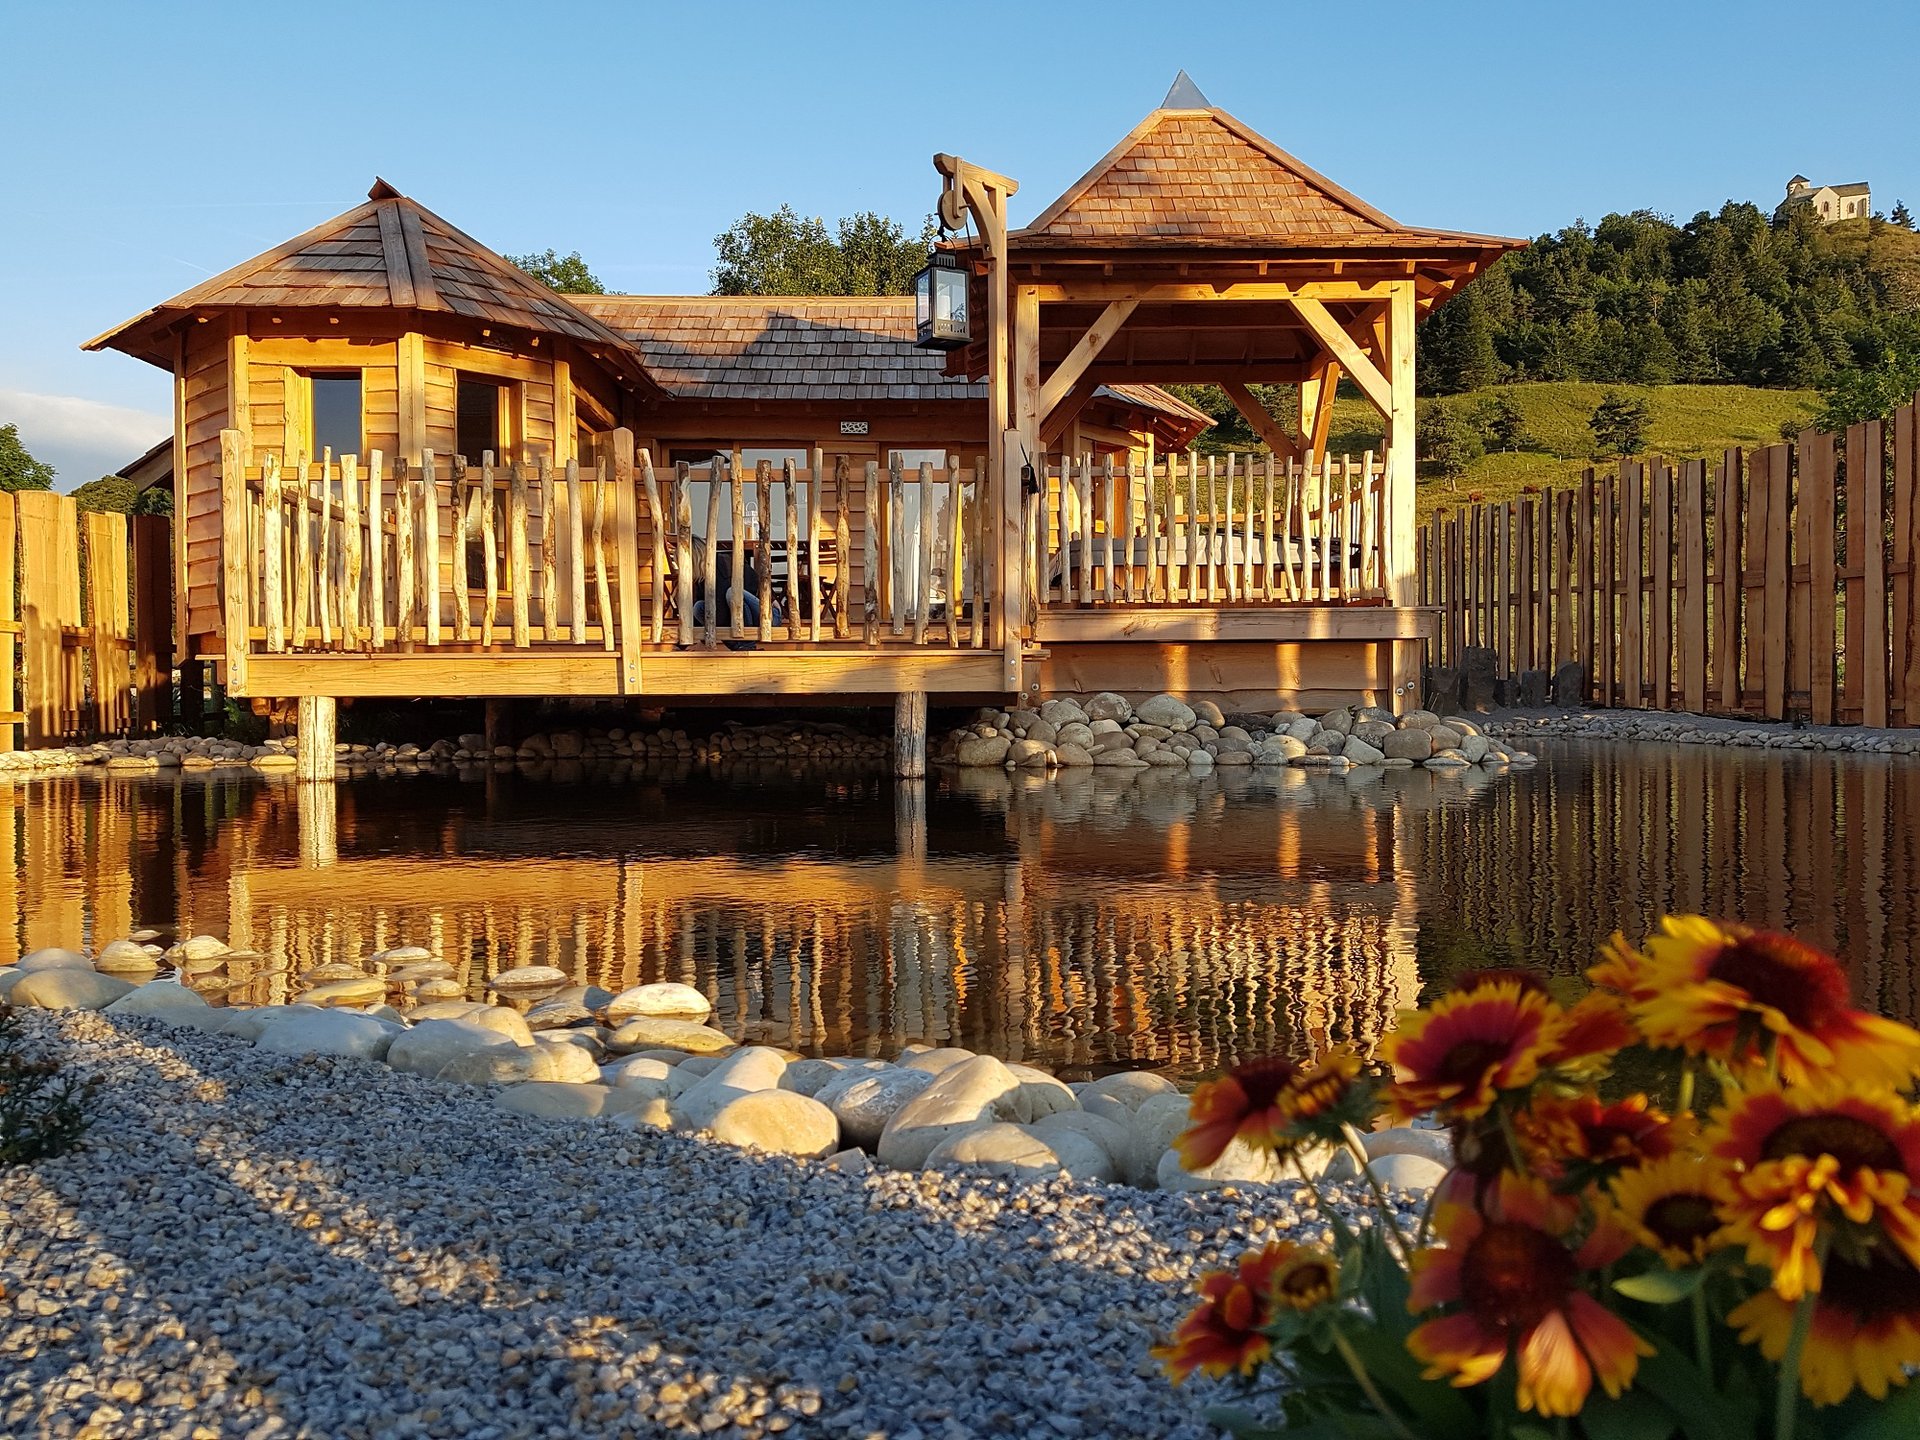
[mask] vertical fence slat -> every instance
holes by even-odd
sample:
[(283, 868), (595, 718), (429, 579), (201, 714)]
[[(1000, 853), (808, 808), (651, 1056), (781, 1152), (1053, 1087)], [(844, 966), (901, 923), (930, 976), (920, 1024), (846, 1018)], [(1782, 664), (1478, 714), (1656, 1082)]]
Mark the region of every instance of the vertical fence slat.
[(1674, 493), (1672, 469), (1663, 457), (1654, 457), (1650, 463), (1650, 485), (1648, 542), (1651, 564), (1649, 599), (1649, 652), (1648, 675), (1651, 709), (1664, 710), (1670, 708), (1672, 695), (1674, 595), (1673, 545), (1674, 533)]
[(1789, 449), (1783, 445), (1771, 447), (1772, 457), (1769, 466), (1769, 513), (1773, 518), (1767, 534), (1766, 557), (1766, 583), (1770, 624), (1766, 639), (1766, 713), (1769, 719), (1783, 719), (1786, 715), (1786, 704), (1789, 626), (1785, 623), (1791, 562)]
[[(974, 511), (975, 523), (971, 570), (973, 599), (970, 649), (979, 650), (985, 646), (987, 599), (991, 571), (993, 516), (989, 496), (986, 459), (984, 455), (976, 458), (974, 470)], [(1044, 456), (1041, 463), (1041, 494), (1035, 497), (1030, 514), (1038, 515), (1038, 509), (1044, 502)], [(1043, 518), (1036, 518), (1037, 543), (1041, 554), (1045, 552), (1045, 523)], [(1043, 600), (1047, 589), (1046, 577), (1043, 571), (1036, 580)]]
[[(845, 454), (835, 459), (835, 595), (834, 634), (837, 641), (850, 638), (850, 607), (853, 602), (850, 505), (851, 461)], [(976, 488), (976, 509), (984, 498), (984, 487)]]
[(1594, 588), (1598, 650), (1596, 698), (1605, 707), (1620, 704), (1622, 691), (1619, 683), (1618, 606), (1617, 600), (1620, 541), (1619, 494), (1615, 472), (1593, 472), (1595, 491), (1595, 524), (1598, 530), (1598, 567)]
[(1767, 662), (1767, 638), (1770, 624), (1784, 628), (1786, 618), (1771, 611), (1766, 581), (1767, 576), (1772, 496), (1771, 472), (1775, 446), (1755, 450), (1748, 460), (1746, 524), (1743, 557), (1746, 592), (1745, 601), (1743, 710), (1765, 710), (1768, 685)]
[[(718, 591), (719, 534), (723, 503), (723, 490), (730, 475), (730, 466), (717, 454), (709, 464), (706, 528), (702, 550), (703, 563), (701, 576), (702, 642), (709, 650), (716, 646), (720, 597)], [(735, 623), (739, 624), (741, 567), (736, 553), (733, 581), (734, 590), (730, 597)], [(737, 527), (733, 535), (737, 545), (741, 539)]]
[(645, 496), (651, 549), (651, 579), (649, 599), (648, 633), (651, 643), (658, 645), (664, 642), (667, 574), (666, 547), (670, 518), (663, 512), (659, 480), (652, 467), (650, 451), (642, 450), (638, 457), (641, 482)]
[(342, 535), (341, 540), (342, 572), (341, 609), (342, 642), (347, 649), (358, 647), (361, 618), (360, 591), (362, 581), (364, 536), (361, 519), (358, 459), (357, 455), (348, 455), (341, 458)]
[(1683, 461), (1678, 477), (1681, 492), (1680, 567), (1683, 589), (1681, 612), (1681, 669), (1682, 707), (1695, 715), (1705, 711), (1707, 700), (1707, 571), (1705, 510), (1706, 462), (1702, 460)]
[(317, 523), (317, 562), (315, 566), (315, 576), (318, 594), (318, 620), (322, 645), (331, 648), (334, 639), (338, 609), (337, 588), (334, 581), (332, 471), (333, 460), (331, 448), (324, 448), (318, 474)]
[(1895, 584), (1893, 647), (1893, 676), (1902, 698), (1902, 725), (1920, 728), (1920, 433), (1920, 401), (1895, 411), (1893, 492)]
[(868, 460), (865, 465), (865, 502), (863, 604), (863, 641), (869, 645), (877, 645), (879, 623), (878, 590), (881, 560), (880, 551), (879, 471), (877, 461)]
[[(159, 516), (134, 516), (129, 519), (132, 575), (133, 669), (137, 726), (141, 733), (151, 733), (172, 719), (170, 671), (172, 663), (171, 627), (173, 616), (171, 601), (172, 563), (170, 520)], [(10, 584), (11, 539), (4, 521), (0, 522), (0, 619), (11, 619)], [(0, 661), (11, 680), (9, 636), (0, 633)], [(0, 711), (10, 710), (10, 684), (0, 688)], [(5, 749), (10, 726), (0, 719), (0, 751)]]
[(1744, 590), (1741, 561), (1744, 507), (1742, 485), (1745, 457), (1739, 448), (1728, 448), (1723, 452), (1717, 477), (1714, 556), (1716, 586), (1713, 678), (1722, 712), (1737, 712), (1742, 702), (1740, 655)]
[[(1818, 552), (1823, 548), (1831, 552), (1834, 530), (1832, 473), (1821, 482), (1816, 472), (1817, 463), (1803, 444), (1796, 458), (1790, 449), (1784, 462), (1795, 476), (1791, 499), (1793, 556), (1789, 572), (1787, 705), (1797, 709), (1805, 696), (1810, 707), (1819, 663), (1813, 656), (1810, 641), (1819, 633), (1814, 626), (1820, 591)], [(1816, 543), (1816, 536), (1826, 542), (1824, 546)], [(1776, 524), (1784, 520), (1776, 512)], [(1821, 509), (1822, 496), (1825, 500), (1824, 514)]]
[(1816, 724), (1833, 724), (1836, 712), (1836, 653), (1841, 641), (1836, 628), (1837, 472), (1833, 438), (1809, 429), (1800, 435), (1797, 445), (1799, 481), (1799, 510), (1805, 521), (1800, 535), (1805, 547), (1800, 556), (1807, 568), (1806, 614), (1794, 637), (1805, 647), (1803, 659), (1796, 658), (1795, 670), (1804, 675), (1811, 720)]
[(1645, 471), (1640, 462), (1625, 459), (1620, 463), (1622, 548), (1622, 633), (1621, 662), (1624, 705), (1629, 708), (1645, 708), (1646, 702), (1645, 562), (1646, 558), (1645, 527)]
[[(959, 455), (948, 455), (948, 466), (946, 548), (946, 637), (949, 648), (960, 648), (965, 591), (964, 475)], [(1029, 543), (1022, 547), (1021, 561), (1025, 575), (1024, 591), (1029, 608), (1036, 607), (1032, 563), (1033, 546)], [(1022, 532), (1030, 537), (1033, 529), (1030, 523)], [(814, 639), (818, 639), (816, 623)]]
[(678, 644), (684, 648), (694, 644), (694, 590), (695, 566), (692, 542), (692, 512), (688, 462), (680, 461), (675, 463), (671, 482), (675, 545), (675, 573)]
[[(17, 530), (16, 505), (11, 493), (0, 492), (0, 753), (11, 752), (18, 746), (16, 723), (10, 718), (16, 707), (16, 632), (12, 627), (17, 622), (15, 557)], [(185, 515), (177, 523), (186, 524)]]
[[(565, 595), (567, 601), (570, 638), (573, 644), (582, 645), (586, 640), (586, 610), (587, 582), (583, 491), (578, 458), (568, 458), (565, 469), (565, 488), (566, 528), (564, 532), (568, 580)], [(438, 511), (429, 485), (428, 510), (430, 514)], [(429, 624), (434, 623), (430, 613)]]
[[(1888, 724), (1888, 663), (1889, 659), (1885, 541), (1884, 425), (1876, 420), (1852, 427), (1848, 436), (1848, 472), (1850, 496), (1858, 495), (1858, 509), (1850, 501), (1848, 519), (1850, 550), (1857, 517), (1862, 555), (1860, 579), (1859, 649), (1848, 656), (1848, 669), (1860, 671), (1861, 724), (1882, 728)], [(1851, 630), (1853, 616), (1850, 602), (1849, 621)]]
[[(593, 483), (591, 542), (596, 608), (603, 635), (603, 649), (612, 653), (616, 647), (616, 626), (607, 566), (606, 521), (609, 463), (604, 451), (596, 459), (596, 474)], [(627, 601), (638, 582), (637, 562), (631, 571), (624, 568), (624, 547), (631, 541), (637, 545), (637, 537), (630, 534), (630, 525), (623, 529), (617, 513), (616, 522), (617, 539), (622, 549), (621, 561), (622, 623), (618, 637), (623, 649), (629, 649), (634, 636), (625, 622), (638, 615), (637, 596), (630, 608)], [(631, 475), (621, 482), (631, 491)], [(462, 591), (459, 609), (464, 612), (464, 595)], [(631, 504), (625, 514), (631, 515)]]
[[(386, 623), (385, 581), (386, 575), (384, 454), (378, 449), (370, 451), (366, 513), (367, 547), (369, 645), (372, 650), (384, 648)], [(521, 527), (522, 551), (524, 555), (524, 522)]]
[[(915, 550), (917, 561), (913, 600), (915, 613), (913, 633), (915, 645), (924, 645), (931, 617), (932, 577), (936, 526), (934, 513), (935, 489), (932, 463), (923, 460), (919, 468), (917, 492), (918, 500), (917, 529)], [(1009, 563), (1018, 563), (1017, 557), (1009, 557)]]
[[(439, 485), (435, 452), (423, 450), (421, 480), (417, 488), (420, 524), (420, 541), (417, 559), (420, 608), (426, 643), (430, 648), (439, 646), (441, 637), (440, 592)], [(574, 462), (569, 461), (570, 487), (577, 490), (577, 480), (572, 469)], [(576, 569), (578, 561), (576, 544)]]

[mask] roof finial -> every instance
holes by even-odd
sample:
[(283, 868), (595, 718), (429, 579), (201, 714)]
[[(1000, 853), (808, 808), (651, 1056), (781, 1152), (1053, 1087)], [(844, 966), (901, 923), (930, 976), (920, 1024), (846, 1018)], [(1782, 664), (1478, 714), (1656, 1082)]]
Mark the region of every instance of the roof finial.
[(403, 198), (401, 192), (382, 178), (376, 176), (374, 183), (368, 193), (368, 199), (374, 201)]
[(1214, 108), (1185, 70), (1181, 68), (1159, 108), (1177, 110), (1209, 109)]

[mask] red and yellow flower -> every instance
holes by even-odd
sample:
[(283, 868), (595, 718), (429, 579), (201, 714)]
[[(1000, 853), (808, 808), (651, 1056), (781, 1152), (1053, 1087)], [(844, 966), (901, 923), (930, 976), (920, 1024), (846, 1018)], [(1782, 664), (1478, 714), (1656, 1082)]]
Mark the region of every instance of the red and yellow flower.
[(1609, 1105), (1590, 1092), (1572, 1097), (1538, 1096), (1515, 1120), (1523, 1148), (1539, 1163), (1558, 1173), (1629, 1167), (1664, 1158), (1675, 1150), (1675, 1122), (1640, 1093)]
[(1244, 1255), (1233, 1271), (1215, 1271), (1203, 1276), (1197, 1287), (1203, 1300), (1178, 1328), (1171, 1342), (1152, 1351), (1177, 1385), (1197, 1370), (1217, 1378), (1233, 1373), (1252, 1375), (1271, 1354), (1272, 1340), (1265, 1332), (1282, 1311), (1308, 1311), (1333, 1299), (1339, 1286), (1337, 1263), (1325, 1253), (1282, 1241)]
[[(1836, 1405), (1858, 1388), (1881, 1401), (1892, 1387), (1907, 1384), (1909, 1368), (1920, 1366), (1920, 1271), (1898, 1254), (1878, 1247), (1857, 1261), (1837, 1254), (1830, 1258), (1801, 1354), (1800, 1381), (1803, 1392), (1818, 1405)], [(1772, 1290), (1763, 1290), (1734, 1310), (1728, 1317), (1746, 1343), (1757, 1343), (1768, 1360), (1778, 1363), (1785, 1357), (1794, 1323), (1796, 1306)]]
[(1789, 936), (1694, 915), (1669, 916), (1641, 952), (1627, 951), (1617, 936), (1589, 977), (1627, 997), (1637, 1026), (1650, 1044), (1711, 1057), (1738, 1068), (1760, 1065), (1773, 1058), (1782, 1077), (1795, 1082), (1837, 1072), (1864, 1083), (1898, 1085), (1920, 1074), (1920, 1030), (1851, 1007), (1849, 981), (1835, 958)]
[(1196, 1087), (1190, 1101), (1191, 1125), (1176, 1138), (1175, 1145), (1187, 1169), (1200, 1169), (1215, 1162), (1235, 1139), (1260, 1149), (1286, 1155), (1315, 1140), (1338, 1139), (1342, 1125), (1365, 1120), (1365, 1109), (1356, 1103), (1355, 1081), (1360, 1069), (1358, 1058), (1349, 1050), (1335, 1049), (1308, 1066), (1278, 1056), (1247, 1063)]
[(1717, 1188), (1708, 1167), (1696, 1156), (1672, 1154), (1617, 1174), (1610, 1185), (1615, 1220), (1670, 1267), (1677, 1269), (1698, 1265), (1706, 1259), (1723, 1225), (1717, 1209)]
[(1583, 1274), (1620, 1258), (1631, 1246), (1631, 1238), (1604, 1215), (1584, 1241), (1574, 1242), (1580, 1207), (1572, 1198), (1555, 1196), (1541, 1180), (1508, 1174), (1500, 1176), (1483, 1211), (1460, 1205), (1440, 1206), (1436, 1224), (1444, 1244), (1415, 1254), (1409, 1307), (1415, 1314), (1445, 1306), (1448, 1312), (1419, 1325), (1407, 1338), (1408, 1350), (1426, 1366), (1425, 1376), (1465, 1387), (1489, 1381), (1514, 1355), (1519, 1407), (1547, 1416), (1570, 1416), (1580, 1412), (1596, 1379), (1609, 1396), (1619, 1395), (1651, 1349), (1584, 1287)]
[(1914, 1191), (1920, 1172), (1920, 1112), (1896, 1094), (1850, 1091), (1842, 1081), (1784, 1087), (1769, 1082), (1742, 1093), (1718, 1113), (1707, 1139), (1711, 1156), (1727, 1168), (1721, 1180), (1720, 1208), (1730, 1240), (1745, 1245), (1749, 1261), (1771, 1267), (1774, 1290), (1788, 1302), (1823, 1287), (1817, 1244), (1822, 1230), (1851, 1225), (1855, 1244), (1872, 1245), (1882, 1236), (1912, 1263), (1920, 1264), (1920, 1195)]
[(1565, 1021), (1565, 1012), (1541, 989), (1503, 976), (1444, 995), (1424, 1010), (1402, 1012), (1398, 1028), (1383, 1041), (1383, 1055), (1396, 1067), (1397, 1081), (1391, 1096), (1392, 1108), (1401, 1119), (1440, 1109), (1467, 1119), (1486, 1113), (1503, 1092), (1524, 1090), (1535, 1082), (1552, 1055)]

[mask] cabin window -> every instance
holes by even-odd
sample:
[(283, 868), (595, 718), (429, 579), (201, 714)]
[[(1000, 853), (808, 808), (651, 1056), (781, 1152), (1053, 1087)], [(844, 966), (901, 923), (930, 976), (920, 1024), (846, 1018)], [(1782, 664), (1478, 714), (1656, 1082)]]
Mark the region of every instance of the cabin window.
[[(779, 486), (784, 461), (791, 460), (798, 471), (810, 465), (809, 451), (801, 446), (744, 447), (737, 451), (738, 476), (746, 481), (741, 497), (749, 535), (758, 535), (758, 490), (754, 482), (759, 461), (768, 460), (774, 481), (770, 496), (770, 537), (783, 541), (786, 533), (784, 496)], [(705, 538), (710, 484), (703, 478), (691, 480), (688, 485), (693, 537)], [(714, 457), (714, 448), (675, 448), (669, 452), (668, 464), (683, 460), (704, 470)], [(717, 539), (730, 542), (732, 538), (731, 496), (722, 499)]]
[(330, 449), (335, 457), (362, 454), (362, 376), (359, 371), (316, 373), (309, 377), (310, 452), (317, 458)]
[(485, 452), (493, 451), (498, 459), (505, 459), (510, 446), (504, 422), (509, 412), (507, 386), (499, 381), (462, 373), (456, 379), (456, 453), (465, 456), (470, 465), (479, 465)]

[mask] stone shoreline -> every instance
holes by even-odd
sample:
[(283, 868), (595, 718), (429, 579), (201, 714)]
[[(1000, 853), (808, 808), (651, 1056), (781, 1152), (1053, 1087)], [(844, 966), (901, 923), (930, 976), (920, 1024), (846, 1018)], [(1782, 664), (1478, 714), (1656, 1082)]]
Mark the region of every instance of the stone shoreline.
[[(0, 1173), (0, 1294), (0, 1429), (15, 1434), (237, 1436), (821, 1435), (909, 1440), (974, 1434), (1213, 1437), (1202, 1410), (1224, 1392), (1203, 1382), (1171, 1389), (1146, 1353), (1186, 1312), (1196, 1274), (1272, 1237), (1325, 1238), (1297, 1185), (1160, 1193), (1058, 1178), (1022, 1183), (934, 1172), (847, 1172), (825, 1163), (762, 1155), (605, 1118), (562, 1124), (504, 1110), (487, 1088), (445, 1084), (344, 1055), (292, 1054), (140, 1016), (21, 1009), (27, 1040), (76, 1075), (97, 1079), (96, 1124), (82, 1152)], [(1351, 1214), (1360, 1197), (1337, 1183), (1327, 1190)]]
[(1920, 756), (1920, 731), (1831, 726), (1815, 727), (1679, 713), (1587, 709), (1570, 711), (1557, 709), (1496, 712), (1476, 717), (1485, 733), (1515, 740), (1572, 738), (1687, 745)]

